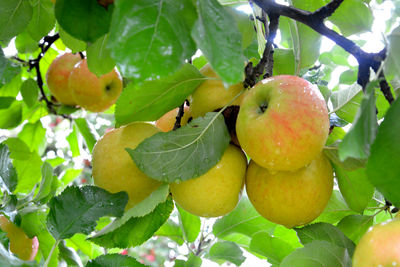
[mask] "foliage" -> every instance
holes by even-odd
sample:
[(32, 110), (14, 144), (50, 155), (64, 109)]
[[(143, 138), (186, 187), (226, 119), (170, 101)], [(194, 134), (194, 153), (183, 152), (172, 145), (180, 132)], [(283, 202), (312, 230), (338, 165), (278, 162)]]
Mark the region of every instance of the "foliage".
[[(273, 266), (350, 266), (355, 246), (370, 226), (391, 218), (393, 206), (400, 207), (400, 164), (399, 118), (400, 114), (400, 59), (399, 51), (400, 35), (399, 18), (400, 2), (396, 0), (378, 1), (346, 0), (324, 22), (341, 37), (352, 42), (361, 50), (376, 53), (384, 60), (379, 69), (368, 68), (368, 85), (359, 82), (364, 62), (360, 52), (356, 55), (357, 63), (350, 54), (355, 50), (325, 42), (329, 32), (319, 33), (298, 19), (280, 16), (278, 34), (274, 41), (273, 74), (299, 75), (317, 85), (330, 109), (331, 132), (324, 150), (335, 170), (336, 185), (330, 201), (322, 214), (312, 223), (303, 227), (288, 229), (268, 221), (258, 214), (244, 193), (233, 212), (215, 220), (197, 217), (174, 205), (167, 183), (195, 178), (206, 172), (219, 161), (230, 141), (224, 110), (209, 113), (174, 131), (156, 134), (128, 152), (141, 170), (153, 178), (165, 183), (131, 210), (124, 210), (127, 200), (126, 192), (111, 193), (93, 185), (91, 174), (91, 154), (96, 141), (113, 127), (119, 127), (134, 121), (155, 121), (167, 112), (182, 105), (206, 78), (198, 70), (208, 62), (227, 86), (249, 78), (244, 66), (249, 62), (255, 65), (260, 62), (268, 33), (264, 19), (269, 19), (257, 4), (265, 1), (215, 0), (117, 0), (113, 4), (103, 0), (47, 0), (0, 0), (0, 212), (25, 231), (29, 238), (37, 236), (40, 246), (34, 261), (23, 261), (10, 252), (8, 237), (0, 231), (0, 266), (57, 266), (62, 263), (79, 266), (160, 266), (172, 261), (177, 266), (199, 266), (213, 261), (218, 264), (230, 262), (238, 266), (253, 258)], [(62, 105), (53, 99), (45, 80), (45, 75), (52, 61), (59, 55), (71, 51), (87, 57), (89, 70), (99, 76), (117, 67), (124, 79), (124, 90), (114, 106), (101, 113), (93, 113), (80, 108)], [(325, 0), (300, 1), (285, 1), (291, 6), (312, 12), (332, 1)], [(378, 54), (383, 45), (387, 45), (387, 55)], [(380, 33), (368, 32), (379, 27)], [(380, 9), (391, 14), (382, 16)], [(376, 42), (383, 34), (386, 39)], [(242, 10), (251, 11), (251, 17)]]

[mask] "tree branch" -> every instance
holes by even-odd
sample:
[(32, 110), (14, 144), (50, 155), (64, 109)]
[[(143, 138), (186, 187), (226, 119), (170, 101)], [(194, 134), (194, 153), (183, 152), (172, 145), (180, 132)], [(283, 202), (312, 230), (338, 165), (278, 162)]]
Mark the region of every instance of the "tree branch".
[[(343, 1), (344, 0), (334, 0), (314, 12), (302, 10), (291, 6), (287, 6), (276, 3), (272, 0), (251, 0), (255, 3), (262, 9), (269, 14), (276, 14), (279, 16), (284, 16), (305, 24), (317, 32), (333, 41), (356, 58), (359, 64), (359, 71), (357, 81), (364, 89), (369, 81), (369, 76), (371, 67), (375, 72), (379, 67), (386, 56), (386, 49), (377, 53), (368, 53), (364, 51), (356, 44), (352, 41), (325, 26), (324, 21), (326, 18), (333, 14)], [(390, 104), (393, 100), (393, 96), (391, 92), (387, 87), (389, 86), (386, 80), (381, 80), (381, 90)], [(384, 79), (383, 73), (380, 78)]]

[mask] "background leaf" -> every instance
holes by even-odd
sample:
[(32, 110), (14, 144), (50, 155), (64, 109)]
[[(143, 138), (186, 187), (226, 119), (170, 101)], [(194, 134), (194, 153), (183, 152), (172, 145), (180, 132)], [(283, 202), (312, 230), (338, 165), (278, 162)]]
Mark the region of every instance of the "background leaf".
[(111, 56), (111, 52), (106, 46), (108, 38), (108, 34), (107, 34), (97, 39), (93, 44), (90, 44), (87, 48), (87, 61), (88, 67), (90, 71), (98, 76), (111, 72), (115, 66), (115, 62)]
[(238, 266), (239, 266), (245, 261), (245, 257), (243, 256), (243, 252), (242, 252), (237, 244), (232, 242), (226, 241), (222, 241), (215, 243), (210, 249), (207, 256), (207, 258), (208, 258), (215, 261), (228, 261)]
[(355, 215), (350, 215), (345, 217), (338, 223), (337, 227), (348, 237), (355, 243), (357, 244), (366, 231), (372, 226), (373, 222), (373, 217), (371, 216)]
[[(16, 65), (6, 58), (2, 49), (0, 49), (0, 88), (4, 85), (8, 83), (19, 73), (21, 69)], [(1, 8), (0, 11), (1, 13)]]
[(54, 9), (54, 4), (49, 0), (34, 0), (36, 1), (31, 1), (32, 5), (33, 12), (32, 14), (32, 18), (27, 27), (27, 31), (32, 38), (37, 42), (44, 36), (46, 36), (53, 28), (55, 24)]
[(118, 266), (127, 266), (138, 267), (142, 267), (146, 266), (146, 265), (139, 263), (135, 258), (127, 256), (128, 255), (112, 254), (106, 254), (108, 255), (103, 255), (93, 260), (91, 260), (87, 263), (86, 267), (97, 267)]
[(134, 150), (127, 148), (127, 150), (139, 169), (156, 180), (168, 182), (173, 182), (179, 179), (183, 181), (191, 178), (198, 177), (206, 172), (219, 161), (228, 145), (230, 140), (230, 136), (227, 130), (223, 117), (214, 112), (210, 112), (204, 117), (199, 117), (188, 124), (174, 131), (163, 133), (158, 133), (146, 139)]
[(31, 78), (29, 78), (22, 83), (20, 91), (24, 101), (28, 107), (31, 107), (38, 102), (38, 99), (39, 89), (36, 82)]
[(13, 167), (12, 161), (10, 158), (10, 152), (8, 146), (4, 144), (0, 144), (0, 175), (2, 187), (4, 186), (9, 192), (13, 192), (16, 188), (18, 182), (18, 178), (17, 173), (14, 166)]
[(198, 236), (200, 232), (201, 224), (200, 218), (197, 216), (191, 214), (183, 209), (179, 206), (176, 206), (178, 210), (178, 215), (180, 226), (181, 226), (184, 238), (190, 243), (195, 241)]

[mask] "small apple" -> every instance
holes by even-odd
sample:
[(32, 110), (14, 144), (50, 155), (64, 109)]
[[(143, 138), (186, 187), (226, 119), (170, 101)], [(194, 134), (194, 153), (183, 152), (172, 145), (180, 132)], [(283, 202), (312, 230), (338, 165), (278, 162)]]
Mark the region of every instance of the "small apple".
[(79, 54), (66, 53), (53, 60), (48, 69), (46, 75), (46, 79), (49, 89), (57, 101), (65, 105), (77, 105), (68, 86), (68, 80), (71, 72), (74, 67), (78, 62), (82, 60)]
[(68, 80), (68, 85), (72, 93), (74, 99), (78, 105), (92, 112), (100, 112), (105, 110), (115, 103), (121, 92), (123, 86), (122, 79), (118, 72), (115, 69), (110, 72), (99, 77), (92, 73), (88, 68), (86, 58), (77, 64), (72, 70)]
[(236, 131), (239, 142), (246, 154), (259, 165), (270, 170), (283, 171), (293, 171), (308, 164), (321, 152), (329, 133), (329, 119), (327, 106), (318, 88), (300, 77), (287, 75), (281, 75), (265, 79), (254, 86), (246, 95), (241, 104), (236, 125)]
[(353, 267), (377, 267), (400, 266), (400, 219), (395, 219), (390, 221), (375, 225), (369, 228), (369, 229), (362, 237), (356, 247), (353, 257)]
[(170, 183), (170, 190), (174, 200), (185, 210), (195, 215), (203, 217), (217, 217), (227, 214), (235, 208), (240, 198), (242, 188), (243, 188), (247, 162), (246, 158), (242, 150), (233, 145), (229, 145), (219, 162), (207, 172), (201, 176), (179, 183)]
[[(172, 110), (163, 115), (163, 116), (156, 121), (156, 126), (164, 132), (168, 132), (172, 130), (175, 124), (177, 115), (178, 115), (179, 108), (176, 108)], [(188, 106), (184, 106), (184, 113), (181, 119), (181, 126), (186, 125), (191, 116), (190, 114), (190, 110)]]
[(251, 202), (257, 211), (264, 217), (272, 222), (283, 225), (288, 228), (303, 225), (309, 223), (320, 215), (329, 201), (333, 188), (333, 171), (329, 161), (321, 152), (309, 165), (293, 172), (289, 171), (282, 171), (272, 172), (260, 166), (255, 162), (251, 161), (246, 174), (246, 192)]
[[(206, 64), (200, 71), (203, 75), (209, 78), (200, 85), (195, 91), (192, 95), (190, 101), (190, 107), (191, 115), (195, 118), (202, 116), (204, 116), (207, 112), (211, 112), (222, 108), (232, 100), (237, 95), (244, 89), (243, 83), (239, 83), (225, 88), (221, 79), (214, 71), (209, 64)], [(244, 95), (240, 95), (231, 105), (240, 105), (240, 104)]]
[(151, 124), (142, 122), (135, 122), (107, 132), (96, 144), (93, 150), (92, 159), (92, 172), (94, 184), (112, 193), (123, 191), (127, 191), (129, 198), (128, 203), (125, 209), (127, 210), (146, 198), (156, 189), (161, 185), (161, 182), (152, 179), (139, 170), (128, 153), (124, 148), (131, 148), (133, 149), (145, 139), (160, 131), (158, 128)]
[(30, 261), (34, 260), (39, 248), (39, 243), (37, 237), (34, 237), (31, 239), (26, 235), (22, 228), (18, 227), (7, 218), (3, 215), (0, 215), (0, 226), (1, 230), (5, 232), (10, 241), (10, 251), (18, 256), (22, 260)]

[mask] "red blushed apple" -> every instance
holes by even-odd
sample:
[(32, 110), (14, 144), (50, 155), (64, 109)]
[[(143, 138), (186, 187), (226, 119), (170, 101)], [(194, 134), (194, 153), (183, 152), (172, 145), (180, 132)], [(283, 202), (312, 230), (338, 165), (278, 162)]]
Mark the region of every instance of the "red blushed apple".
[(87, 110), (94, 112), (100, 112), (105, 110), (115, 103), (121, 92), (123, 86), (122, 79), (118, 72), (115, 69), (108, 73), (98, 77), (89, 70), (86, 59), (84, 59), (75, 66), (71, 72), (68, 82), (68, 85), (77, 104)]
[(394, 220), (375, 225), (366, 232), (360, 240), (355, 250), (353, 257), (353, 267), (376, 267), (380, 266), (384, 267), (389, 266), (400, 266), (400, 220), (396, 218)]
[(237, 137), (242, 148), (257, 164), (272, 171), (294, 171), (310, 163), (321, 151), (327, 139), (329, 131), (329, 118), (326, 104), (321, 94), (316, 86), (297, 76), (282, 75), (262, 80), (248, 92), (242, 102), (238, 116), (236, 126)]
[(71, 72), (74, 67), (81, 59), (79, 54), (66, 53), (54, 59), (49, 68), (46, 75), (46, 79), (49, 89), (58, 102), (67, 105), (77, 105), (68, 86), (68, 82), (69, 76)]

